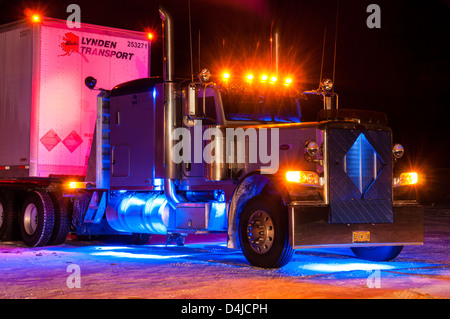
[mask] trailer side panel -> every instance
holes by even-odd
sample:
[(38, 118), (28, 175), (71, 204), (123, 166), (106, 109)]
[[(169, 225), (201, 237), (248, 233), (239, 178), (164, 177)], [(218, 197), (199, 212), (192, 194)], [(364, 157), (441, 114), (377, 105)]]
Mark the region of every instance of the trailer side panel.
[(0, 150), (0, 166), (10, 168), (0, 170), (0, 177), (6, 177), (12, 173), (20, 175), (18, 177), (25, 177), (19, 174), (27, 174), (26, 169), (16, 170), (19, 166), (24, 167), (29, 165), (30, 125), (31, 101), (32, 79), (32, 27), (20, 24), (12, 29), (8, 29), (4, 32), (0, 32)]

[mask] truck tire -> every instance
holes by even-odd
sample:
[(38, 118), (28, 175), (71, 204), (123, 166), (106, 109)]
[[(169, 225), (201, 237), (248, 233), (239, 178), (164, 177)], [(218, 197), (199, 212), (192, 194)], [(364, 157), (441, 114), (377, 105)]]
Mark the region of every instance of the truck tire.
[(361, 259), (373, 261), (388, 261), (393, 259), (399, 255), (403, 248), (403, 246), (378, 246), (376, 247), (352, 247), (351, 249), (356, 256)]
[(19, 228), (18, 224), (19, 216), (19, 211), (16, 209), (14, 201), (14, 196), (12, 192), (1, 191), (0, 194), (0, 241), (7, 241), (16, 240), (19, 236)]
[(47, 244), (52, 234), (54, 223), (54, 208), (50, 195), (44, 191), (33, 191), (28, 193), (23, 204), (20, 216), (20, 228), (23, 241), (27, 245), (33, 247), (43, 246)]
[(70, 230), (71, 221), (72, 215), (72, 211), (70, 203), (68, 198), (65, 198), (58, 194), (50, 193), (54, 208), (54, 225), (52, 234), (48, 242), (48, 245), (59, 245), (65, 242)]
[(288, 217), (286, 208), (282, 204), (280, 199), (274, 196), (262, 195), (258, 195), (249, 200), (244, 207), (240, 215), (239, 222), (239, 235), (241, 248), (245, 257), (250, 264), (257, 267), (266, 268), (278, 268), (287, 264), (290, 260), (293, 254), (293, 250), (289, 244), (288, 229)]

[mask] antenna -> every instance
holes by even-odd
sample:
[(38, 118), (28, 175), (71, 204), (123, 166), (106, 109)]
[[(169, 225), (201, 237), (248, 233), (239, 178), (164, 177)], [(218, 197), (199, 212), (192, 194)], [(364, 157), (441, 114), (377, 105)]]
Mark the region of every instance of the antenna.
[(188, 6), (189, 24), (189, 28), (190, 46), (190, 54), (191, 72), (191, 81), (194, 82), (193, 68), (193, 64), (192, 41), (192, 35), (191, 18), (191, 13), (190, 0), (188, 0)]
[(273, 28), (274, 22), (272, 19), (270, 30), (270, 61), (271, 71), (273, 71)]
[[(333, 83), (335, 83), (335, 74), (336, 58), (337, 40), (338, 30), (338, 26), (339, 10), (338, 12), (339, 6), (339, 0), (337, 0), (336, 11), (336, 18), (335, 35), (334, 52), (333, 70)], [(334, 84), (333, 86), (333, 92), (334, 90)]]
[(321, 66), (320, 75), (319, 86), (322, 82), (323, 73), (324, 59), (325, 52), (326, 38), (326, 28), (324, 28), (323, 46), (322, 55)]
[(199, 72), (201, 69), (201, 31), (199, 28), (198, 37), (198, 56), (199, 64), (198, 62)]
[[(273, 73), (275, 68), (275, 73), (278, 77), (279, 56), (279, 45), (280, 34), (278, 25), (272, 20), (271, 26), (270, 37), (270, 42), (271, 66), (271, 70)], [(274, 44), (275, 42), (275, 48), (274, 46), (273, 48)]]

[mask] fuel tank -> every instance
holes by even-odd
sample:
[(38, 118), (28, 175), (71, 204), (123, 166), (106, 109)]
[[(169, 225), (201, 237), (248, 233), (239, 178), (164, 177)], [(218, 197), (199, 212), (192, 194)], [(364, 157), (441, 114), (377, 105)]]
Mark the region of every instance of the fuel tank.
[(165, 235), (167, 232), (167, 228), (169, 220), (169, 215), (170, 207), (164, 194), (156, 193), (149, 193), (144, 192), (140, 193), (127, 193), (123, 195), (112, 196), (106, 210), (106, 217), (109, 224), (112, 228), (118, 231), (137, 233), (144, 233)]

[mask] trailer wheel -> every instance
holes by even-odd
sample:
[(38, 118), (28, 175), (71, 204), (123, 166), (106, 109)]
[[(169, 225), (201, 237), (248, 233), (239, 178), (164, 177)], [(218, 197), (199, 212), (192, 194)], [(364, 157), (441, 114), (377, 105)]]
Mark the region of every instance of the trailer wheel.
[(274, 196), (262, 195), (258, 195), (249, 200), (244, 207), (239, 218), (239, 232), (241, 248), (245, 257), (251, 265), (264, 268), (278, 268), (287, 264), (290, 260), (293, 254), (293, 250), (289, 244), (288, 229), (288, 217), (286, 209), (278, 198)]
[(54, 225), (52, 235), (47, 243), (50, 245), (58, 245), (64, 243), (68, 235), (70, 230), (71, 220), (72, 211), (70, 203), (68, 198), (64, 198), (60, 195), (52, 193), (51, 192), (51, 196), (54, 208)]
[(387, 261), (391, 260), (395, 258), (399, 255), (403, 248), (403, 246), (379, 246), (375, 247), (352, 247), (351, 249), (356, 256), (361, 259), (373, 261)]
[(34, 247), (43, 246), (47, 244), (52, 234), (54, 223), (54, 207), (51, 198), (48, 193), (41, 191), (34, 191), (28, 193), (22, 207), (20, 218), (20, 228), (23, 240), (26, 245)]
[(0, 194), (0, 241), (9, 241), (17, 239), (19, 233), (18, 228), (19, 212), (16, 208), (14, 204), (14, 197), (12, 192), (6, 192), (2, 191)]

